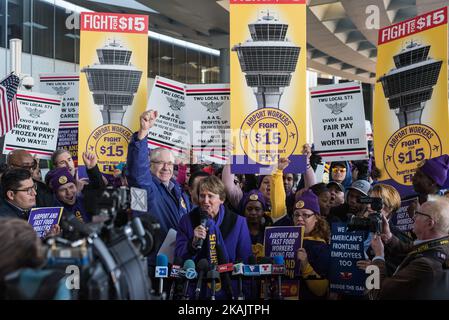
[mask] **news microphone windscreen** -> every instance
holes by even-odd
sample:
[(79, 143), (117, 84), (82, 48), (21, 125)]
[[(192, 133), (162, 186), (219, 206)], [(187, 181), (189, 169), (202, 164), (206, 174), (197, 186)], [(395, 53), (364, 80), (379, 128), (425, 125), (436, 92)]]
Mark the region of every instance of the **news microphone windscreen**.
[(157, 254), (156, 261), (156, 266), (168, 266), (168, 257), (164, 254), (159, 254), (158, 256)]
[(175, 265), (182, 266), (183, 264), (183, 259), (181, 257), (177, 256), (174, 259), (173, 265)]
[(198, 271), (200, 271), (207, 272), (209, 269), (209, 263), (207, 259), (204, 258), (202, 259), (198, 262), (197, 267)]
[(274, 256), (274, 264), (280, 264), (278, 265), (284, 264), (284, 257), (280, 255), (276, 256)]
[(184, 270), (188, 270), (186, 269), (191, 268), (195, 269), (195, 264), (193, 260), (189, 259), (185, 261), (183, 267)]
[(252, 265), (257, 264), (257, 261), (255, 257), (256, 256), (250, 255), (248, 259), (248, 264)]

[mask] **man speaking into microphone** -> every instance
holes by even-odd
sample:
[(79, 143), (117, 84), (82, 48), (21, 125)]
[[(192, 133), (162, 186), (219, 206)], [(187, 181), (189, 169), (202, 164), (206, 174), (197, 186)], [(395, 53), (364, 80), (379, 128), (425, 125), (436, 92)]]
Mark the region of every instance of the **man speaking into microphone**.
[[(180, 257), (185, 260), (191, 259), (197, 262), (202, 259), (207, 259), (212, 269), (219, 265), (217, 247), (220, 246), (223, 260), (230, 262), (240, 261), (247, 262), (249, 257), (252, 253), (250, 236), (245, 218), (229, 210), (224, 204), (226, 195), (224, 186), (221, 180), (214, 176), (209, 176), (200, 181), (197, 187), (199, 206), (186, 215), (181, 218), (178, 228), (176, 243), (175, 255)], [(205, 282), (202, 286), (200, 298), (205, 299), (210, 298), (211, 290), (207, 287)], [(216, 295), (216, 299), (226, 299), (225, 291), (218, 285), (215, 287)], [(193, 299), (193, 294), (195, 289), (192, 284), (191, 296)]]

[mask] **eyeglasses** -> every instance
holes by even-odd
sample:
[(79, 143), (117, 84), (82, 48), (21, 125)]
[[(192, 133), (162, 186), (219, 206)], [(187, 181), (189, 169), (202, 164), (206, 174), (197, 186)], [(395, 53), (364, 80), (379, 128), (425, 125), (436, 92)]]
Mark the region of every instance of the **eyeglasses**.
[(415, 211), (415, 215), (418, 214), (425, 216), (433, 220), (432, 216), (428, 215), (430, 214), (423, 213), (419, 211)]
[(334, 173), (342, 173), (346, 172), (346, 168), (333, 168), (332, 171)]
[(11, 191), (18, 192), (27, 192), (28, 195), (32, 195), (33, 193), (33, 189), (36, 193), (37, 191), (37, 185), (35, 184), (32, 185), (34, 186), (24, 189), (16, 189)]
[(294, 218), (299, 219), (301, 217), (305, 220), (306, 220), (315, 215), (315, 214), (298, 213), (294, 213), (293, 216)]
[(173, 162), (155, 161), (152, 161), (153, 164), (160, 166), (164, 166), (166, 165), (171, 167), (175, 165), (174, 164)]

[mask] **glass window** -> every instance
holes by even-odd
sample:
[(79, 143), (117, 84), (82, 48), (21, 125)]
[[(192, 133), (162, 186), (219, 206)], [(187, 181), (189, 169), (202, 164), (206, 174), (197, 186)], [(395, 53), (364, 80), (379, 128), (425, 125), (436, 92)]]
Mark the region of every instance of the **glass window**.
[(31, 0), (15, 1), (17, 0), (9, 0), (7, 9), (8, 13), (8, 30), (7, 32), (8, 36), (7, 40), (8, 42), (7, 46), (9, 47), (9, 40), (15, 38), (22, 39), (22, 51), (27, 53), (31, 53), (31, 39), (30, 32), (31, 28), (25, 26), (25, 21), (31, 23)]
[[(75, 41), (77, 36), (74, 28), (68, 29), (66, 22), (69, 17), (71, 13), (66, 13), (64, 8), (56, 6), (55, 9), (55, 58), (61, 60), (71, 62), (75, 62)], [(71, 27), (70, 23), (68, 27)]]
[(186, 51), (186, 83), (192, 84), (196, 84), (201, 83), (201, 76), (200, 65), (199, 61), (200, 53), (197, 51), (187, 48)]
[(149, 44), (148, 48), (149, 52), (148, 55), (149, 59), (148, 64), (148, 77), (153, 78), (155, 78), (159, 73), (159, 39), (149, 38)]
[(174, 46), (174, 59), (173, 63), (174, 67), (174, 75), (173, 79), (177, 81), (179, 81), (185, 83), (186, 77), (186, 48), (184, 47)]
[(5, 48), (6, 46), (5, 34), (6, 30), (6, 3), (5, 1), (1, 1), (0, 4), (0, 46)]
[(160, 67), (160, 71), (159, 75), (168, 78), (172, 79), (173, 77), (173, 59), (174, 61), (173, 52), (173, 44), (164, 41), (160, 41), (160, 52), (159, 59)]
[(34, 0), (33, 21), (24, 19), (24, 28), (32, 28), (33, 32), (33, 54), (53, 58), (54, 56), (54, 5), (48, 3), (41, 0)]

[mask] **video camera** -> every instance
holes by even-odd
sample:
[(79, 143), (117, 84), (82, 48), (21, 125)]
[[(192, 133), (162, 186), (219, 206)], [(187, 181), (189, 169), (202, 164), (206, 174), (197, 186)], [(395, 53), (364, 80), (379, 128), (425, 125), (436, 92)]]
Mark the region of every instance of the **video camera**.
[(72, 214), (64, 212), (60, 225), (63, 231), (64, 238), (59, 237), (48, 239), (47, 268), (52, 269), (60, 269), (66, 271), (69, 266), (78, 268), (80, 275), (80, 289), (75, 291), (75, 299), (86, 299), (90, 300), (105, 299), (131, 299), (146, 300), (150, 299), (151, 283), (149, 278), (146, 258), (158, 244), (154, 242), (158, 237), (159, 224), (147, 214), (137, 217), (129, 218), (131, 211), (136, 205), (136, 200), (132, 196), (138, 196), (140, 200), (139, 211), (146, 211), (146, 191), (140, 189), (121, 187), (115, 189), (109, 187), (102, 190), (91, 190), (85, 194), (84, 206), (95, 222), (86, 224), (82, 223)]
[(368, 217), (357, 217), (353, 214), (350, 218), (347, 227), (348, 231), (367, 231), (379, 234), (383, 233), (382, 232), (382, 227), (383, 223), (381, 211), (383, 207), (383, 202), (381, 198), (371, 197), (360, 197), (358, 202), (364, 204), (369, 204), (374, 212), (368, 215)]

